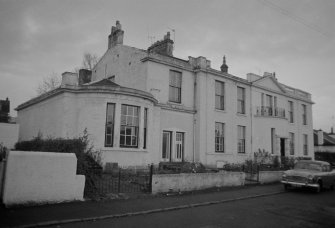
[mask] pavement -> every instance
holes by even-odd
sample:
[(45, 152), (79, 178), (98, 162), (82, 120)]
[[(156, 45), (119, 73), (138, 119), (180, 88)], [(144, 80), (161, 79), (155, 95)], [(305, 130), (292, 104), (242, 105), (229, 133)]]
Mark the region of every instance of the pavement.
[(93, 221), (105, 219), (116, 218), (131, 216), (135, 216), (154, 213), (158, 213), (166, 211), (179, 210), (186, 208), (197, 207), (214, 204), (218, 204), (240, 200), (259, 197), (263, 197), (276, 194), (280, 194), (284, 192), (281, 184), (272, 184), (270, 185), (252, 185), (240, 187), (228, 187), (219, 189), (182, 193), (174, 193), (158, 195), (131, 195), (124, 197), (125, 199), (104, 200), (96, 201), (90, 201), (63, 203), (48, 205), (34, 206), (15, 208), (6, 208), (1, 205), (0, 212), (1, 217), (0, 222), (0, 227), (39, 227), (64, 224), (87, 221)]

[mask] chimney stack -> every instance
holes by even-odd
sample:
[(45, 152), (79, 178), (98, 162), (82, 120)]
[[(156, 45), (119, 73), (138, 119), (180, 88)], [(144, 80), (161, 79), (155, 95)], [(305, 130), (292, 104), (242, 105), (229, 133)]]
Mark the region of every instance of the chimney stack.
[(108, 37), (108, 49), (109, 49), (119, 44), (123, 45), (123, 39), (124, 31), (122, 29), (121, 25), (119, 21), (116, 21), (116, 26), (112, 26), (111, 33)]
[(323, 132), (320, 128), (320, 130), (318, 130), (317, 135), (317, 140), (318, 138), (317, 143), (319, 145), (323, 145), (324, 143), (324, 137)]
[(80, 69), (79, 72), (79, 79), (78, 84), (80, 85), (91, 82), (92, 72), (91, 70), (85, 69)]
[(173, 44), (174, 44), (173, 40), (170, 39), (170, 32), (166, 32), (168, 33), (165, 35), (163, 40), (159, 41), (158, 41), (153, 44), (148, 48), (148, 52), (152, 52), (164, 55), (173, 56)]
[(223, 63), (220, 68), (221, 68), (221, 72), (226, 73), (228, 73), (228, 68), (229, 68), (226, 63), (226, 58), (224, 55), (223, 59)]
[(61, 84), (62, 88), (64, 86), (77, 86), (78, 84), (78, 78), (77, 73), (68, 72), (64, 72), (63, 74), (62, 72), (62, 80)]

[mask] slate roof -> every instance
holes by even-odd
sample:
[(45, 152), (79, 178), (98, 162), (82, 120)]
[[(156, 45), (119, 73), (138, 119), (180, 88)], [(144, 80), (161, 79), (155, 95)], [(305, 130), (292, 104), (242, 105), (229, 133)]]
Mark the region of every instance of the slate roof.
[[(325, 146), (335, 146), (335, 139), (328, 135), (327, 133), (323, 132), (324, 141), (322, 145)], [(314, 134), (314, 145), (318, 145), (318, 130), (313, 130)]]

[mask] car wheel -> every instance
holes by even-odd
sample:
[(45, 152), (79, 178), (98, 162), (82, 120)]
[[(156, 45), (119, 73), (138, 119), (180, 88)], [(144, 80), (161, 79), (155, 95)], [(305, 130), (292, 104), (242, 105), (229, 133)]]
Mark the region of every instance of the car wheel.
[(330, 186), (330, 190), (334, 190), (335, 182), (332, 182), (334, 183)]
[(322, 189), (322, 183), (320, 180), (318, 183), (318, 187), (315, 189), (316, 193), (320, 193)]
[(284, 188), (287, 192), (289, 189), (290, 185), (288, 184), (284, 184)]

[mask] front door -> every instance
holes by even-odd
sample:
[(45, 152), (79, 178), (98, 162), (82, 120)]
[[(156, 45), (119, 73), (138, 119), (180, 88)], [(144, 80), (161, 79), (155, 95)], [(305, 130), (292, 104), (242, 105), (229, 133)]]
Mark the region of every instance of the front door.
[(176, 132), (176, 148), (175, 152), (174, 161), (179, 162), (183, 161), (184, 151), (184, 133), (178, 132)]
[(284, 157), (285, 155), (285, 138), (280, 138), (280, 148), (281, 156)]

